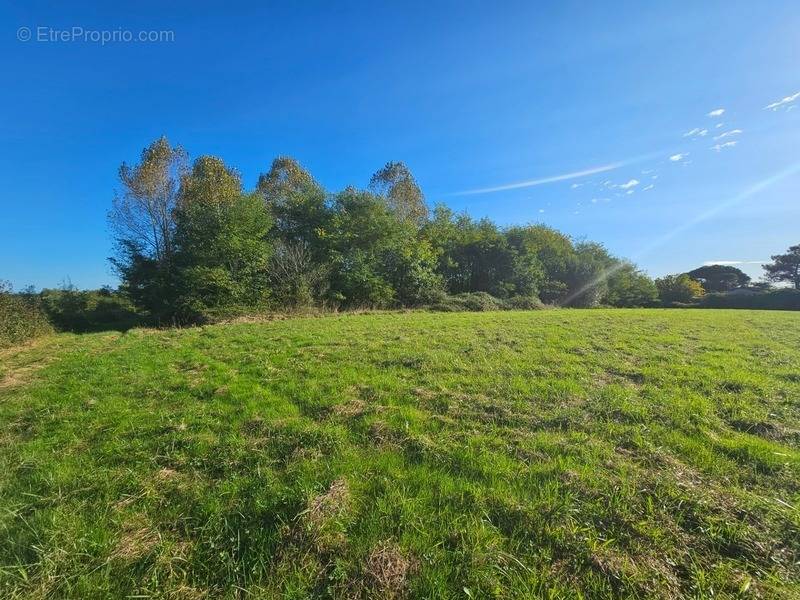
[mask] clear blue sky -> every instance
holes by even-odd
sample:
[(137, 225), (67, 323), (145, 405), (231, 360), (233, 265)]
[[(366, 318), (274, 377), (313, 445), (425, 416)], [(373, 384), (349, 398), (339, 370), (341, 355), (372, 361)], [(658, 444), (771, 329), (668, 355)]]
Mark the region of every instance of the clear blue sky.
[[(601, 241), (618, 255), (631, 257), (652, 276), (687, 270), (709, 261), (760, 261), (800, 241), (800, 140), (800, 99), (765, 108), (800, 91), (800, 4), (795, 0), (762, 2), (551, 2), (436, 2), (227, 2), (44, 3), (30, 0), (2, 5), (0, 124), (0, 277), (16, 285), (55, 286), (68, 277), (81, 288), (116, 283), (107, 266), (110, 244), (105, 221), (120, 161), (136, 161), (142, 148), (163, 133), (194, 156), (216, 154), (240, 170), (250, 188), (278, 153), (295, 156), (330, 190), (367, 183), (369, 175), (390, 159), (407, 162), (432, 203), (439, 201), (502, 224), (542, 221), (575, 236)], [(173, 32), (174, 40), (157, 43), (70, 41), (40, 41), (40, 28)], [(526, 182), (526, 186), (463, 195), (458, 193)], [(606, 171), (547, 182), (539, 180), (601, 169)], [(19, 27), (29, 27), (32, 40), (18, 41)], [(751, 275), (761, 273), (758, 264), (742, 265)]]

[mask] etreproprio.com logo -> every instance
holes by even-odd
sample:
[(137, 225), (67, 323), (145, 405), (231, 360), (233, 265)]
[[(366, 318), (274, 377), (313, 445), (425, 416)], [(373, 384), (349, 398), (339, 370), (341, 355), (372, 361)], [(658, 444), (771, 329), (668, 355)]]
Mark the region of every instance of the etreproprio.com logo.
[(18, 41), (24, 42), (53, 43), (90, 43), (103, 45), (117, 43), (152, 43), (175, 42), (174, 30), (144, 30), (134, 31), (121, 28), (104, 30), (96, 29), (89, 29), (79, 26), (75, 26), (65, 29), (46, 26), (39, 26), (32, 28), (23, 26), (18, 28), (16, 36)]

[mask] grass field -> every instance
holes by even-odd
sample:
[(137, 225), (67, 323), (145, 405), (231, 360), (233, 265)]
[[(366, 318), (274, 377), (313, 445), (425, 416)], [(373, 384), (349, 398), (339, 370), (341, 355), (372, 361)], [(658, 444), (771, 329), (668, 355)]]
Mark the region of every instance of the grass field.
[(52, 336), (0, 355), (0, 597), (310, 598), (425, 598), (800, 597), (800, 314), (750, 311), (555, 310), (551, 311), (456, 314), (407, 313), (339, 316), (175, 330)]

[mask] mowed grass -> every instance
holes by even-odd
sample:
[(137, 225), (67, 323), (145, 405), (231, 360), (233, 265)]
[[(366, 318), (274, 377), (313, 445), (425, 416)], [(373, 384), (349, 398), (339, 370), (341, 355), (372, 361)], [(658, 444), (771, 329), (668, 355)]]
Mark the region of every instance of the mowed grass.
[(799, 597), (800, 580), (800, 314), (756, 311), (556, 310), (551, 311), (456, 314), (408, 313), (340, 316), (176, 330), (55, 336), (0, 355), (0, 598), (112, 598), (560, 598)]

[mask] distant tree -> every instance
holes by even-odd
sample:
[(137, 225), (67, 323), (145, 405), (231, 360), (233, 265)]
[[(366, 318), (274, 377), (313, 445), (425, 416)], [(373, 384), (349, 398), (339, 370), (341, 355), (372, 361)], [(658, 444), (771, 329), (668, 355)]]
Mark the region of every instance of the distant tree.
[(389, 162), (372, 176), (369, 186), (371, 192), (385, 199), (392, 210), (403, 220), (408, 220), (421, 224), (428, 218), (428, 209), (425, 203), (424, 196), (419, 186), (407, 166), (401, 162)]
[(738, 288), (745, 287), (750, 283), (751, 278), (741, 270), (735, 267), (727, 265), (706, 265), (688, 272), (687, 275), (698, 281), (703, 287), (706, 292), (726, 292)]
[(669, 304), (677, 302), (683, 303), (687, 303), (698, 297), (702, 296), (705, 292), (701, 284), (697, 281), (686, 274), (679, 274), (677, 275), (669, 275), (655, 280), (661, 302), (665, 304)]
[(569, 292), (567, 280), (575, 254), (575, 250), (572, 240), (564, 234), (554, 229), (542, 224), (515, 226), (508, 229), (506, 234), (511, 245), (522, 255), (535, 258), (539, 272), (536, 283), (537, 293), (544, 302), (551, 303), (557, 303), (566, 298)]
[(575, 244), (574, 253), (568, 262), (567, 272), (565, 277), (568, 289), (568, 295), (562, 302), (567, 305), (577, 307), (593, 307), (598, 305), (606, 295), (608, 290), (608, 275), (612, 273), (618, 262), (606, 249), (602, 244), (591, 242), (582, 242)]
[(161, 137), (142, 151), (139, 164), (131, 166), (123, 162), (119, 169), (119, 176), (123, 191), (115, 196), (109, 216), (110, 223), (117, 242), (123, 245), (126, 258), (132, 252), (154, 260), (160, 264), (168, 262), (172, 251), (172, 235), (174, 228), (174, 213), (180, 181), (187, 169), (187, 157), (185, 151), (179, 146), (172, 147), (166, 137)]
[(119, 176), (123, 189), (114, 199), (108, 216), (115, 244), (115, 254), (110, 260), (122, 281), (122, 288), (135, 304), (160, 320), (168, 315), (174, 294), (175, 277), (172, 268), (174, 248), (175, 213), (180, 182), (187, 169), (187, 155), (180, 146), (171, 146), (166, 138), (162, 137), (143, 150), (139, 163), (133, 166), (123, 163), (119, 169)]
[(264, 200), (275, 221), (274, 236), (290, 247), (303, 247), (308, 252), (315, 263), (326, 262), (328, 247), (326, 237), (329, 232), (331, 212), (328, 205), (326, 192), (294, 158), (282, 156), (274, 160), (269, 171), (260, 175), (256, 191)]
[(330, 237), (332, 270), (329, 297), (334, 301), (347, 306), (384, 306), (421, 304), (441, 293), (441, 277), (435, 273), (436, 254), (427, 240), (419, 236), (416, 224), (402, 218), (389, 207), (384, 199), (369, 192), (348, 188), (335, 196)]
[(774, 255), (771, 258), (773, 263), (762, 265), (767, 274), (767, 279), (774, 282), (789, 282), (796, 290), (800, 290), (800, 245), (795, 245), (790, 247), (786, 254)]
[(657, 302), (659, 295), (658, 290), (653, 280), (631, 263), (622, 261), (614, 267), (607, 279), (607, 291), (602, 303), (617, 307), (644, 307), (653, 305)]
[(268, 238), (272, 220), (260, 196), (243, 193), (240, 175), (216, 157), (204, 156), (196, 160), (191, 171), (182, 180), (176, 216), (175, 244), (176, 250), (175, 262), (180, 274), (175, 310), (180, 319), (194, 319), (202, 316), (209, 310), (223, 310), (236, 306), (257, 306), (265, 301), (267, 290), (267, 268), (272, 246)]
[(444, 206), (437, 206), (433, 218), (423, 229), (423, 235), (434, 249), (438, 258), (438, 271), (443, 276), (447, 290), (452, 293), (485, 292), (500, 297), (528, 293), (530, 290), (517, 290), (518, 276), (522, 275), (516, 260), (517, 256), (504, 234), (494, 223), (487, 219), (475, 220), (465, 214), (457, 215)]

